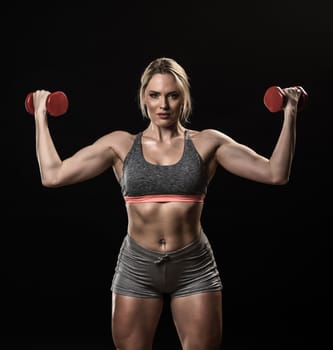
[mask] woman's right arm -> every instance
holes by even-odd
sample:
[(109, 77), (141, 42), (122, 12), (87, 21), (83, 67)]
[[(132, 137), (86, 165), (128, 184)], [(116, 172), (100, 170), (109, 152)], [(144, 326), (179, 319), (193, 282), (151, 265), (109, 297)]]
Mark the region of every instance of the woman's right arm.
[(117, 155), (111, 146), (111, 140), (120, 136), (112, 136), (112, 133), (102, 137), (92, 144), (83, 148), (70, 157), (62, 160), (59, 155), (54, 144), (49, 130), (46, 107), (46, 99), (50, 92), (43, 90), (36, 90), (33, 95), (36, 135), (36, 153), (39, 166), (42, 184), (47, 187), (58, 187), (80, 182), (87, 180), (100, 174), (110, 167), (114, 165), (117, 160)]

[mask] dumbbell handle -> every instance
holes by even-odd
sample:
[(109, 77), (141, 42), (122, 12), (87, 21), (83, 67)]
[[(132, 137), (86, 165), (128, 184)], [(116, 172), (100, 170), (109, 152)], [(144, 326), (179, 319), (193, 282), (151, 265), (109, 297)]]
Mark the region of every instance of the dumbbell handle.
[[(284, 91), (278, 86), (270, 86), (266, 91), (264, 95), (264, 103), (267, 108), (270, 112), (278, 112), (282, 110), (285, 106), (287, 102), (287, 97)], [(307, 102), (308, 98), (308, 94), (307, 93), (301, 86), (297, 86), (297, 88), (301, 90), (301, 94), (299, 98), (298, 105), (298, 111), (302, 110), (305, 106)]]
[[(57, 117), (67, 112), (69, 103), (67, 97), (65, 93), (61, 91), (56, 91), (52, 93), (51, 93), (47, 96), (46, 103), (46, 105), (47, 113), (52, 116)], [(30, 114), (34, 114), (33, 93), (31, 92), (26, 96), (25, 103), (25, 107), (26, 111)]]

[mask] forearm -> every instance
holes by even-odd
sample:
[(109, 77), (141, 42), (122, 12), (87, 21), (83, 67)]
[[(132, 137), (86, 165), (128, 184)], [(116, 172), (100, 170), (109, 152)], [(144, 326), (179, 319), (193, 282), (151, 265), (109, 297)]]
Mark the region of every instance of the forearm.
[(36, 152), (41, 178), (43, 185), (50, 186), (56, 182), (57, 173), (62, 163), (54, 144), (50, 133), (47, 121), (47, 116), (42, 112), (37, 112), (35, 117), (36, 137)]
[(288, 182), (290, 175), (292, 163), (294, 157), (296, 141), (296, 120), (297, 110), (296, 106), (292, 105), (287, 105), (284, 111), (284, 119), (281, 131), (277, 142), (272, 154), (270, 158), (270, 165), (274, 180), (274, 182), (281, 183), (283, 184)]

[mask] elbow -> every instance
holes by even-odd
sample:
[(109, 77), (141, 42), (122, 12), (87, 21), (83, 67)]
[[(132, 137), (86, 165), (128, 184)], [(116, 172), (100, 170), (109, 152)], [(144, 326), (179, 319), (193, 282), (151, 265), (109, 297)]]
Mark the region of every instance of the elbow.
[(270, 169), (270, 183), (273, 185), (282, 186), (288, 184), (290, 179), (290, 173), (291, 175), (290, 168), (280, 167), (275, 167)]
[(55, 188), (60, 187), (64, 185), (65, 179), (63, 175), (61, 170), (61, 166), (57, 165), (49, 164), (45, 164), (39, 166), (41, 183), (43, 187), (51, 188)]
[(56, 180), (58, 179), (52, 178), (42, 177), (41, 180), (43, 186), (47, 188), (54, 188), (61, 187), (61, 183), (58, 183), (60, 182)]
[(47, 181), (42, 181), (42, 183), (43, 187), (50, 188), (56, 188), (60, 186), (58, 185), (57, 185), (51, 182)]
[(281, 186), (285, 185), (289, 183), (289, 175), (287, 176), (282, 176), (273, 178), (271, 182), (272, 185)]
[(287, 185), (289, 183), (289, 179), (285, 179), (278, 181), (274, 183), (275, 185), (280, 186)]

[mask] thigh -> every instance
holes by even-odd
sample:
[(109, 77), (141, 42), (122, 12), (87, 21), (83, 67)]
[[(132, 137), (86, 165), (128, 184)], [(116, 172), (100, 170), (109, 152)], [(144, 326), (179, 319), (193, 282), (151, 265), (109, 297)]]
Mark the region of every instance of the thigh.
[(208, 292), (206, 293), (199, 293), (186, 296), (172, 298), (171, 305), (172, 313), (176, 328), (178, 333), (184, 350), (190, 349), (193, 350), (218, 350), (220, 345), (222, 336), (222, 292)]
[(114, 342), (117, 348), (126, 350), (127, 349), (138, 349), (151, 349), (153, 339), (161, 313), (163, 306), (163, 298), (146, 298), (127, 296), (113, 293), (112, 298), (112, 334)]

